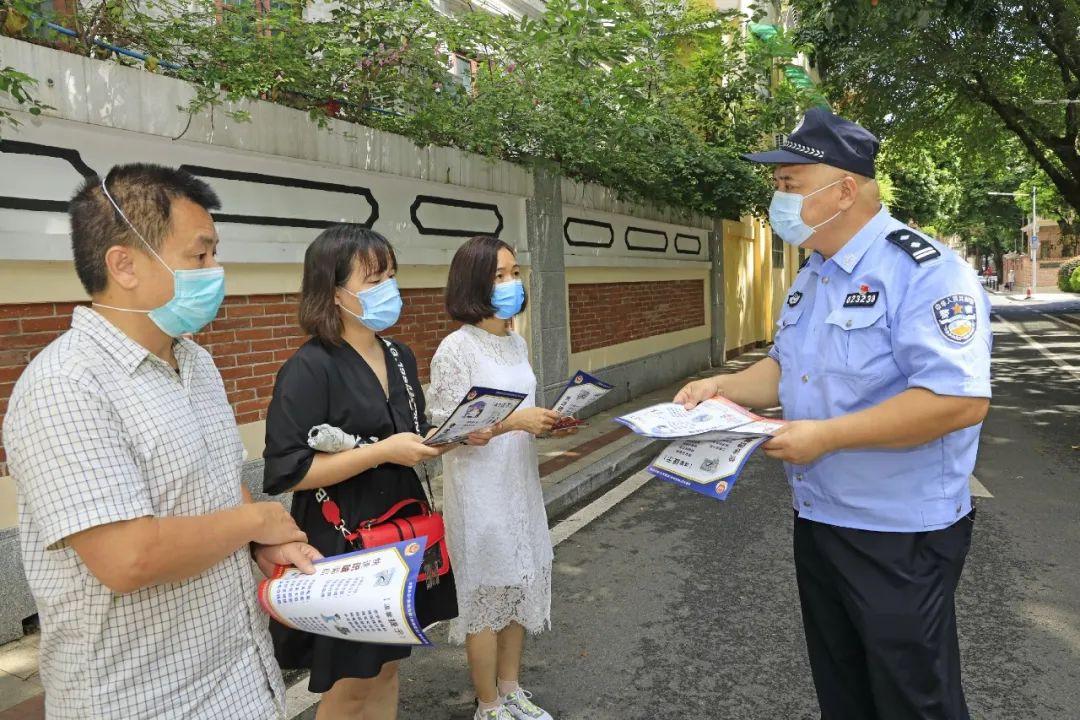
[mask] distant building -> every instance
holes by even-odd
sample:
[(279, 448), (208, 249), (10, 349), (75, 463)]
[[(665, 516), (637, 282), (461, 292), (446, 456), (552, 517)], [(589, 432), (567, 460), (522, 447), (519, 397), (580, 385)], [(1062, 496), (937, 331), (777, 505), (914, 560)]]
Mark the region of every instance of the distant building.
[[(1058, 271), (1063, 262), (1080, 254), (1080, 239), (1076, 236), (1062, 236), (1061, 229), (1056, 220), (1040, 217), (1038, 227), (1038, 267), (1037, 288), (1044, 288), (1048, 289), (1056, 287)], [(1004, 270), (1007, 278), (1010, 271), (1015, 272), (1016, 284), (1017, 288), (1027, 288), (1031, 283), (1030, 243), (1033, 225), (1029, 222), (1020, 229), (1023, 237), (1023, 246), (1019, 252), (1010, 253), (1005, 256)]]

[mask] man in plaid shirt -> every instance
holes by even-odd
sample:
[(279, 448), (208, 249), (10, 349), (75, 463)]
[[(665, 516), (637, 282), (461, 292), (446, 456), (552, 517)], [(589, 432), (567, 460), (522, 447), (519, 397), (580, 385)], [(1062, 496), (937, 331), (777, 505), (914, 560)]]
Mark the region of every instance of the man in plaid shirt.
[(93, 304), (75, 310), (71, 328), (34, 359), (16, 385), (2, 430), (11, 472), (17, 483), (22, 559), (41, 619), (41, 678), (46, 690), (46, 713), (51, 720), (102, 718), (271, 718), (284, 716), (283, 685), (268, 636), (266, 619), (257, 608), (251, 555), (266, 572), (276, 564), (294, 564), (310, 573), (318, 554), (278, 502), (254, 503), (241, 482), (243, 448), (220, 375), (206, 351), (186, 337), (212, 321), (224, 296), (223, 272), (215, 258), (218, 239), (209, 211), (220, 206), (210, 186), (182, 171), (151, 165), (116, 166), (105, 179), (90, 177), (70, 205), (74, 267)]

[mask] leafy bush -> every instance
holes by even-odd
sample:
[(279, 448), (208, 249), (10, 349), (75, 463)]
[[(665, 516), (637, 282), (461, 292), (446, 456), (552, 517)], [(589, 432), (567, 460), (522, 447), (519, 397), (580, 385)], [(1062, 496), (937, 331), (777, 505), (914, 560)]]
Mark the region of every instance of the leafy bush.
[(1074, 269), (1074, 270), (1071, 276), (1070, 284), (1072, 292), (1080, 293), (1080, 265)]
[(1080, 292), (1075, 286), (1075, 271), (1080, 268), (1080, 256), (1062, 263), (1058, 271), (1058, 287), (1064, 292)]

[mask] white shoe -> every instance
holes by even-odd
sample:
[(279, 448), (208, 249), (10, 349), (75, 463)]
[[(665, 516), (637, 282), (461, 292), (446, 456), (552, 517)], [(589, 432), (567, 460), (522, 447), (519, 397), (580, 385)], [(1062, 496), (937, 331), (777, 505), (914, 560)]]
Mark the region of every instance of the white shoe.
[(516, 720), (514, 715), (512, 715), (505, 704), (493, 709), (485, 710), (477, 709), (474, 715), (474, 720)]
[(514, 720), (553, 720), (552, 716), (546, 711), (539, 707), (531, 701), (532, 693), (520, 688), (518, 690), (505, 696), (503, 700), (504, 706)]

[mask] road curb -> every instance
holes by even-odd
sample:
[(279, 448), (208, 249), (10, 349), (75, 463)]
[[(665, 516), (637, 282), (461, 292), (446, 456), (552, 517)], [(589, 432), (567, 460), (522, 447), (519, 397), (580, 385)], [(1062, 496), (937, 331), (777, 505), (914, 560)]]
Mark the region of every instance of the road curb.
[(633, 441), (590, 464), (544, 491), (544, 503), (549, 517), (557, 516), (565, 512), (578, 503), (612, 483), (621, 476), (638, 469), (662, 450), (663, 441), (659, 441), (635, 437)]

